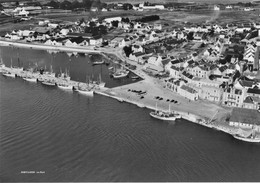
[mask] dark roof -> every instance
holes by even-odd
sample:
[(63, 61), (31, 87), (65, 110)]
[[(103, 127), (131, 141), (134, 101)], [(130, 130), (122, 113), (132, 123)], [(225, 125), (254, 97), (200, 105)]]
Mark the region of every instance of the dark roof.
[(224, 72), (228, 67), (225, 65), (221, 67), (218, 69), (222, 72)]
[(78, 37), (76, 38), (69, 39), (72, 41), (70, 42), (76, 42), (78, 44), (84, 41), (85, 39), (81, 37)]
[(260, 113), (256, 110), (241, 108), (233, 108), (231, 116), (230, 121), (234, 122), (238, 122), (250, 124), (255, 124), (260, 125)]
[(240, 86), (250, 87), (251, 88), (254, 82), (253, 81), (241, 80), (238, 82), (242, 85)]
[(256, 94), (260, 95), (260, 89), (250, 88), (249, 88), (247, 92), (248, 93)]
[(244, 103), (248, 103), (253, 104), (254, 103), (252, 98), (250, 96), (246, 97), (246, 99), (244, 101)]
[(188, 91), (190, 93), (197, 93), (197, 91), (190, 87), (185, 85), (183, 85), (180, 87), (184, 90)]
[(182, 74), (186, 77), (190, 79), (194, 78), (193, 77), (193, 75), (189, 73), (188, 74), (185, 70)]
[(144, 55), (146, 54), (141, 52), (137, 52), (132, 54), (135, 55), (137, 57)]
[(172, 60), (171, 63), (174, 64), (172, 65), (177, 64), (182, 62), (178, 59), (174, 59), (176, 60)]

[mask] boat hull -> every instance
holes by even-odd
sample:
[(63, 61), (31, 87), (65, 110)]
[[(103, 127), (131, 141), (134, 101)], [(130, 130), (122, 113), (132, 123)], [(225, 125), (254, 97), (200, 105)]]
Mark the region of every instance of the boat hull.
[(178, 119), (182, 117), (179, 115), (168, 117), (159, 116), (154, 114), (154, 112), (151, 112), (150, 115), (152, 117), (160, 120), (171, 121), (176, 121), (174, 120)]
[(2, 75), (7, 77), (14, 78), (17, 76), (13, 73), (2, 73)]
[(242, 141), (254, 143), (260, 143), (260, 138), (250, 138), (242, 137), (237, 135), (233, 135), (234, 138)]
[(37, 78), (22, 78), (26, 81), (31, 82), (37, 82)]
[(54, 83), (52, 83), (44, 81), (43, 80), (42, 84), (48, 86), (56, 86), (56, 84)]
[(73, 86), (68, 85), (68, 86), (57, 85), (57, 87), (63, 90), (73, 90)]
[(92, 90), (88, 91), (82, 90), (75, 90), (81, 94), (89, 96), (93, 96), (94, 95), (94, 91)]
[(114, 74), (113, 73), (113, 78), (117, 79), (126, 77), (127, 75), (128, 77), (129, 72), (126, 72), (126, 73), (118, 75)]

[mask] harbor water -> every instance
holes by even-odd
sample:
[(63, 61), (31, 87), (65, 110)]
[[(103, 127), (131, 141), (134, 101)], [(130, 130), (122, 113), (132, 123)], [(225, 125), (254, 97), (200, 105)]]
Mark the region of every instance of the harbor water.
[[(64, 91), (37, 83), (30, 83), (19, 78), (13, 79), (4, 77), (0, 75), (0, 182), (34, 182), (91, 181), (230, 181), (260, 181), (260, 145), (239, 141), (227, 134), (217, 131), (183, 120), (179, 120), (175, 122), (163, 122), (150, 117), (149, 114), (150, 110), (126, 103), (121, 103), (113, 99), (98, 95), (91, 97), (84, 96), (72, 91)], [(44, 66), (52, 61), (53, 68), (58, 72), (61, 66), (64, 71), (69, 63), (72, 78), (84, 81), (86, 74), (93, 73), (97, 76), (101, 70), (99, 66), (91, 67), (85, 57), (69, 57), (64, 53), (58, 53), (53, 61), (48, 53), (44, 51), (24, 49), (19, 48), (19, 59), (25, 65), (37, 60), (38, 65)], [(129, 78), (124, 81), (114, 80), (108, 76), (107, 65), (102, 68), (102, 77), (110, 87), (132, 82)], [(17, 53), (7, 52), (15, 48), (0, 47), (3, 60), (7, 66), (11, 56), (14, 64)]]

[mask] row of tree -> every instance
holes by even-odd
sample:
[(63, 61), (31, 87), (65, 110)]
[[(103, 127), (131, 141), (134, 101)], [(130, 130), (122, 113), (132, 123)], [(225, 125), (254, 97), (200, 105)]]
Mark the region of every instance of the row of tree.
[(46, 4), (46, 6), (50, 6), (56, 9), (63, 9), (72, 10), (81, 8), (90, 9), (92, 7), (97, 7), (98, 9), (102, 9), (102, 8), (107, 6), (107, 4), (99, 2), (101, 1), (99, 0), (82, 0), (82, 2), (75, 0), (71, 2), (71, 1), (66, 0), (62, 2), (56, 1), (57, 0), (53, 0)]
[(140, 22), (146, 22), (159, 20), (161, 18), (157, 15), (151, 15), (149, 16), (145, 16), (141, 18), (135, 20), (135, 21)]

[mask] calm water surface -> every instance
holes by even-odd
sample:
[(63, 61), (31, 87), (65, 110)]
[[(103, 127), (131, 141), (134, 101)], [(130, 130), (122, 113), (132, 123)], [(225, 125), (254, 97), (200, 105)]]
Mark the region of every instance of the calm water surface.
[[(13, 79), (0, 76), (0, 181), (21, 181), (25, 182), (46, 181), (260, 181), (260, 145), (241, 142), (224, 133), (212, 130), (184, 121), (180, 121), (168, 123), (151, 118), (147, 109), (141, 109), (133, 105), (116, 101), (112, 99), (97, 95), (91, 98), (74, 93), (44, 86), (39, 83), (28, 83), (19, 78)], [(74, 59), (71, 63), (73, 67), (84, 66), (83, 61)], [(24, 174), (20, 171), (45, 171), (41, 174)], [(36, 55), (33, 51), (27, 59), (37, 58), (38, 50)], [(61, 61), (54, 60), (52, 64), (58, 68)], [(111, 86), (119, 83), (108, 77), (107, 81), (111, 81)], [(38, 60), (46, 60), (42, 55), (38, 55)], [(6, 51), (1, 55), (7, 59)], [(84, 77), (84, 72), (77, 75)]]

